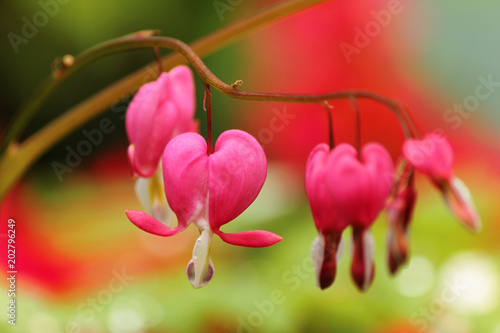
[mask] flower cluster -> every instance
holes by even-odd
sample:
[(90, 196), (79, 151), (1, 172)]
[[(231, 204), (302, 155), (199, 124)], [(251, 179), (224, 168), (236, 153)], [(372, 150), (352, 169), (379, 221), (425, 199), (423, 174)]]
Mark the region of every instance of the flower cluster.
[[(196, 241), (191, 261), (187, 264), (187, 276), (193, 287), (198, 288), (207, 284), (214, 275), (214, 267), (209, 253), (214, 233), (227, 243), (247, 247), (263, 247), (272, 245), (282, 240), (280, 236), (267, 231), (257, 230), (234, 233), (224, 233), (219, 229), (239, 215), (254, 201), (263, 186), (267, 172), (267, 162), (263, 149), (254, 137), (240, 130), (229, 130), (221, 134), (213, 149), (211, 141), (211, 121), (210, 88), (206, 85), (206, 95), (208, 123), (208, 142), (197, 132), (197, 124), (193, 119), (195, 106), (193, 77), (188, 67), (178, 66), (140, 89), (130, 104), (126, 116), (126, 128), (130, 143), (128, 153), (132, 174), (139, 177), (136, 183), (136, 191), (145, 211), (127, 210), (126, 214), (130, 221), (145, 232), (165, 237), (175, 235), (193, 224), (199, 229), (200, 235)], [(352, 230), (352, 249), (351, 276), (361, 292), (368, 289), (374, 278), (374, 242), (370, 229), (384, 207), (389, 221), (388, 244), (388, 265), (393, 275), (408, 259), (408, 229), (417, 197), (414, 182), (415, 170), (427, 175), (443, 196), (450, 209), (466, 227), (477, 232), (481, 224), (467, 187), (453, 174), (453, 151), (445, 137), (436, 133), (428, 134), (421, 139), (416, 131), (408, 131), (408, 136), (402, 147), (402, 157), (396, 169), (386, 148), (377, 143), (369, 143), (360, 148), (344, 143), (334, 146), (332, 128), (330, 146), (323, 143), (316, 146), (310, 154), (306, 167), (305, 187), (314, 222), (319, 234), (312, 246), (312, 258), (316, 271), (318, 286), (324, 290), (335, 281), (337, 263), (343, 252), (342, 233), (350, 226)], [(360, 116), (355, 99), (351, 96), (351, 102)], [(177, 218), (177, 227), (173, 225), (173, 213)]]
[(385, 206), (389, 222), (388, 245), (388, 263), (390, 271), (393, 275), (407, 259), (408, 247), (408, 229), (416, 199), (416, 192), (414, 186), (414, 170), (426, 174), (443, 195), (452, 212), (467, 227), (474, 231), (479, 230), (481, 223), (468, 190), (462, 182), (453, 175), (453, 152), (449, 143), (443, 135), (433, 133), (427, 135), (422, 139), (408, 139), (404, 142), (402, 150), (403, 160), (396, 173), (390, 156), (384, 147), (376, 143), (368, 143), (359, 151), (347, 144), (341, 144), (331, 149), (327, 144), (319, 144), (310, 154), (306, 169), (306, 190), (314, 221), (319, 234), (312, 247), (312, 258), (316, 269), (318, 286), (323, 289), (329, 287), (335, 279), (337, 263), (342, 253), (342, 232), (351, 225), (353, 243), (351, 270), (351, 275), (358, 288), (364, 292), (372, 283), (375, 270), (373, 260), (374, 250), (374, 242), (369, 229)]
[[(144, 231), (164, 237), (175, 235), (185, 229), (192, 223), (200, 230), (200, 235), (195, 244), (192, 258), (187, 267), (187, 277), (194, 288), (201, 288), (210, 281), (214, 273), (214, 269), (210, 255), (210, 249), (213, 235), (217, 234), (225, 243), (249, 247), (263, 247), (272, 245), (282, 240), (280, 236), (267, 231), (257, 230), (235, 233), (223, 233), (220, 228), (240, 215), (255, 199), (263, 186), (267, 173), (267, 162), (263, 149), (254, 137), (247, 133), (239, 130), (229, 130), (221, 134), (216, 142), (213, 154), (202, 136), (189, 131), (193, 129), (194, 91), (191, 73), (187, 67), (176, 67), (169, 73), (163, 73), (158, 80), (142, 87), (131, 102), (126, 117), (127, 132), (130, 140), (129, 157), (133, 173), (147, 178), (161, 169), (161, 180), (151, 180), (148, 193), (142, 189), (147, 186), (139, 185), (138, 195), (146, 210), (159, 202), (160, 191), (165, 199), (161, 210), (171, 210), (176, 214), (178, 225), (174, 228), (160, 219), (167, 214), (158, 213), (159, 209), (149, 210), (149, 214), (141, 211), (127, 210), (126, 214), (130, 221)], [(156, 168), (161, 157), (161, 167)]]

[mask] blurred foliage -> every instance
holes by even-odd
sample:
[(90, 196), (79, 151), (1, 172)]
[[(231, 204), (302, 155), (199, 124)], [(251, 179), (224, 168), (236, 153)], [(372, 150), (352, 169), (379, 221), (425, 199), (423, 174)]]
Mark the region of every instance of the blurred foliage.
[[(279, 233), (286, 240), (270, 249), (250, 249), (231, 246), (215, 239), (213, 251), (215, 278), (203, 289), (193, 291), (184, 274), (196, 235), (195, 229), (167, 240), (142, 233), (126, 220), (123, 209), (140, 208), (134, 196), (124, 153), (127, 143), (122, 118), (126, 101), (118, 112), (108, 111), (68, 137), (46, 154), (30, 172), (28, 180), (16, 189), (6, 207), (16, 213), (25, 246), (19, 255), (25, 273), (19, 275), (19, 326), (12, 328), (3, 318), (0, 323), (1, 332), (238, 332), (298, 332), (395, 333), (500, 332), (499, 307), (500, 228), (495, 225), (500, 215), (497, 203), (500, 172), (489, 174), (499, 165), (483, 163), (499, 150), (471, 149), (462, 154), (461, 176), (475, 192), (478, 209), (485, 223), (485, 231), (479, 235), (471, 235), (455, 224), (438, 195), (428, 183), (418, 182), (419, 196), (411, 238), (412, 259), (407, 270), (394, 278), (389, 277), (385, 265), (385, 218), (381, 216), (374, 229), (377, 246), (375, 283), (365, 295), (357, 292), (349, 276), (349, 250), (344, 254), (334, 286), (323, 292), (316, 287), (309, 257), (309, 247), (316, 234), (303, 192), (302, 178), (269, 176), (267, 187), (249, 212), (227, 227), (237, 231), (259, 228)], [(0, 131), (4, 130), (15, 111), (42, 80), (50, 74), (50, 63), (58, 56), (78, 53), (103, 41), (143, 29), (161, 29), (163, 34), (189, 42), (262, 7), (264, 2), (242, 1), (220, 20), (212, 1), (121, 1), (68, 0), (46, 24), (15, 53), (7, 36), (11, 31), (20, 35), (26, 18), (29, 22), (42, 9), (39, 1), (0, 1), (0, 24), (3, 37), (0, 42), (1, 100)], [(413, 2), (416, 20), (395, 21), (385, 38), (392, 36), (399, 47), (392, 49), (397, 56), (412, 51), (421, 67), (401, 67), (401, 74), (428, 83), (427, 90), (433, 90), (449, 104), (473, 93), (478, 75), (500, 77), (498, 62), (500, 49), (497, 39), (499, 3), (494, 1), (478, 2), (446, 0), (434, 3)], [(75, 104), (123, 76), (154, 60), (151, 50), (140, 50), (110, 57), (90, 66), (66, 82), (35, 118), (26, 131), (26, 137)], [(62, 184), (58, 182), (51, 167), (51, 161), (64, 161), (67, 145), (74, 147), (83, 137), (81, 129), (95, 129), (102, 118), (111, 118), (116, 128)], [(209, 68), (225, 82), (233, 82), (253, 71), (246, 66), (254, 57), (246, 44), (236, 43), (205, 59)], [(495, 94), (480, 106), (486, 111), (472, 114), (468, 127), (475, 127), (475, 143), (483, 140), (486, 146), (496, 146), (498, 137), (499, 93)], [(242, 102), (228, 99), (214, 92), (215, 132), (219, 133), (232, 126)], [(124, 268), (134, 279), (90, 314), (88, 300), (106, 295), (115, 272)], [(471, 284), (456, 300), (441, 307), (442, 291), (459, 275), (464, 273)], [(197, 115), (205, 132), (205, 115), (201, 108), (203, 89), (197, 80)], [(0, 288), (2, 305), (7, 302), (6, 291)], [(420, 35), (426, 27), (432, 27), (432, 33)], [(75, 321), (79, 330), (66, 329)], [(469, 156), (484, 158), (481, 165)], [(266, 59), (279, 64), (281, 59)]]

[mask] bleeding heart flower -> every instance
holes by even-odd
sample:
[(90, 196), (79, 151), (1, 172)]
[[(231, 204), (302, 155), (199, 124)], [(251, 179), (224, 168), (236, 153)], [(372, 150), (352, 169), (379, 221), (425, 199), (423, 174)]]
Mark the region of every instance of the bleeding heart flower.
[(147, 212), (167, 225), (172, 226), (172, 212), (167, 203), (163, 189), (163, 181), (159, 167), (161, 155), (168, 142), (176, 135), (190, 131), (196, 131), (196, 124), (193, 119), (195, 107), (194, 82), (191, 70), (185, 66), (174, 67), (169, 73), (163, 73), (156, 81), (148, 83), (142, 86), (131, 101), (128, 108), (125, 121), (127, 134), (130, 142), (128, 150), (129, 163), (134, 176), (139, 175), (135, 188), (139, 200)]
[(323, 255), (312, 260), (322, 262), (316, 264), (319, 268), (318, 273), (318, 280), (321, 288), (326, 288), (332, 283), (335, 276), (336, 262), (336, 256), (341, 232), (350, 224), (353, 228), (353, 239), (354, 243), (353, 260), (351, 267), (351, 274), (358, 287), (362, 290), (366, 290), (372, 281), (374, 273), (373, 256), (373, 243), (369, 230), (371, 225), (385, 205), (391, 189), (391, 182), (386, 181), (394, 172), (392, 161), (387, 151), (381, 145), (374, 143), (365, 144), (359, 157), (356, 149), (347, 144), (340, 144), (330, 151), (326, 145), (321, 144), (316, 147), (311, 154), (308, 161), (306, 175), (306, 189), (316, 226), (322, 237), (314, 247), (320, 247), (320, 251), (313, 249), (313, 253), (320, 253), (323, 246)]
[(330, 149), (328, 145), (324, 144), (319, 144), (311, 152), (306, 165), (306, 174), (305, 179), (306, 191), (311, 210), (316, 227), (320, 235), (314, 240), (311, 251), (312, 260), (315, 267), (318, 286), (322, 289), (329, 287), (334, 281), (336, 274), (337, 262), (341, 257), (343, 248), (341, 244), (342, 237), (342, 233), (348, 225), (347, 221), (340, 218), (336, 208), (333, 203), (334, 199), (331, 191), (328, 186), (330, 184), (327, 180), (330, 171), (333, 167)]
[(183, 230), (192, 222), (200, 229), (201, 235), (197, 240), (193, 252), (193, 257), (187, 267), (187, 275), (194, 288), (201, 288), (212, 279), (214, 271), (210, 256), (210, 246), (214, 232), (224, 241), (230, 244), (251, 247), (263, 247), (272, 245), (282, 240), (280, 236), (267, 231), (257, 230), (235, 233), (223, 233), (219, 228), (238, 216), (254, 201), (263, 185), (267, 174), (267, 162), (262, 147), (252, 136), (245, 132), (237, 130), (230, 130), (221, 134), (215, 145), (214, 154), (207, 155), (207, 143), (203, 137), (195, 133), (181, 134), (170, 141), (165, 149), (163, 156), (163, 172), (166, 197), (178, 220), (178, 227), (169, 228), (147, 214), (139, 211), (125, 211), (130, 221), (145, 231), (162, 236), (171, 236)]
[(426, 134), (422, 140), (412, 139), (407, 139), (403, 146), (403, 155), (415, 169), (427, 175), (441, 192), (448, 206), (452, 212), (465, 226), (474, 231), (478, 231), (481, 227), (481, 221), (474, 204), (469, 191), (463, 182), (453, 175), (453, 163), (454, 157), (452, 147), (445, 137), (436, 133)]

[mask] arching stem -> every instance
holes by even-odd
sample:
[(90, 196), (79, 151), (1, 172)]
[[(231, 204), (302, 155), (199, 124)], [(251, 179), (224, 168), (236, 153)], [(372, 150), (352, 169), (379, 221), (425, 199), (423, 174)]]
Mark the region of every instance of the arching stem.
[(205, 111), (207, 112), (207, 154), (209, 155), (213, 153), (212, 134), (212, 113), (211, 98), (211, 94), (210, 85), (206, 84), (205, 87), (204, 103), (203, 101)]

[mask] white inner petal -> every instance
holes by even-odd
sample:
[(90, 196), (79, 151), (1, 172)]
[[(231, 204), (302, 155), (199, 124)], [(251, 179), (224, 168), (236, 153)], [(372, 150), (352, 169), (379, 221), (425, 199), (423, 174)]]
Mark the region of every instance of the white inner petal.
[(213, 236), (213, 232), (208, 228), (202, 230), (201, 234), (196, 241), (193, 250), (192, 257), (192, 261), (194, 265), (194, 277), (191, 282), (193, 287), (197, 288), (201, 287), (209, 281), (203, 281), (207, 273), (206, 270), (210, 268), (212, 264), (210, 256), (210, 249)]
[(370, 283), (374, 256), (375, 250), (375, 241), (373, 236), (370, 230), (365, 230), (363, 233), (363, 246), (364, 252), (363, 254), (365, 267), (364, 288), (362, 289), (367, 289)]
[(336, 256), (337, 264), (341, 260), (345, 252), (346, 247), (346, 243), (344, 239), (345, 238), (341, 236), (340, 241), (338, 245)]
[(150, 199), (149, 190), (150, 178), (144, 178), (140, 177), (136, 180), (134, 188), (138, 199), (144, 209), (145, 212), (151, 215), (153, 215), (151, 202)]
[(472, 224), (471, 226), (477, 231), (481, 228), (481, 221), (479, 216), (477, 212), (470, 192), (465, 184), (459, 178), (455, 177), (451, 180), (450, 187), (451, 191), (451, 195), (445, 195), (446, 202), (450, 210), (455, 214), (461, 219)]
[(168, 204), (169, 203), (165, 200), (160, 200), (156, 197), (152, 200), (154, 200), (153, 206), (152, 213), (151, 215), (168, 227), (173, 227), (173, 223), (174, 221), (173, 216), (173, 212)]
[(324, 249), (325, 243), (324, 238), (322, 235), (318, 235), (320, 236), (316, 237), (311, 246), (311, 256), (316, 275), (316, 282), (319, 288), (319, 276), (323, 260), (324, 254)]

